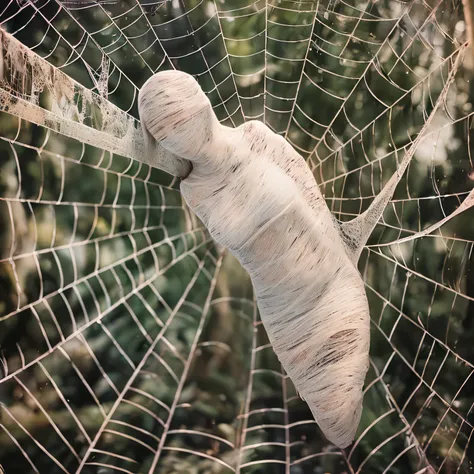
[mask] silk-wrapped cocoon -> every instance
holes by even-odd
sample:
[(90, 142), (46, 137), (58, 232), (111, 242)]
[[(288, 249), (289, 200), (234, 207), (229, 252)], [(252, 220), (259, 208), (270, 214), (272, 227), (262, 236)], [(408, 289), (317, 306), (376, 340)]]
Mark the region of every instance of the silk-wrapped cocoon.
[(223, 126), (219, 123), (206, 96), (192, 76), (176, 71), (167, 71), (154, 75), (140, 91), (139, 108), (142, 125), (165, 149), (192, 164), (192, 172), (179, 184), (185, 200), (218, 243), (228, 248), (251, 276), (261, 317), (275, 352), (302, 397), (308, 404), (317, 422), (329, 440), (343, 449), (352, 442), (360, 420), (362, 405), (362, 389), (368, 366), (369, 338), (369, 310), (363, 283), (338, 226), (329, 210), (305, 161), (286, 141), (260, 122), (252, 121), (234, 129)]

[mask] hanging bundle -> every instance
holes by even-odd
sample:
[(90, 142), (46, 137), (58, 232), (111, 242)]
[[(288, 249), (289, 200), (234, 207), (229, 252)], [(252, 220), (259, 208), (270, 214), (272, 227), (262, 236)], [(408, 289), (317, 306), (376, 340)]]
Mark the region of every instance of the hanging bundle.
[(145, 83), (139, 94), (139, 111), (144, 132), (172, 155), (190, 162), (192, 170), (181, 182), (180, 187), (186, 202), (202, 221), (216, 241), (230, 250), (250, 275), (255, 291), (262, 320), (275, 352), (301, 396), (308, 404), (317, 422), (329, 440), (341, 448), (347, 447), (353, 440), (361, 417), (363, 395), (362, 390), (369, 363), (369, 309), (363, 282), (356, 266), (361, 251), (392, 195), (411, 158), (407, 156), (384, 188), (366, 212), (352, 221), (340, 225), (333, 217), (306, 162), (286, 141), (260, 122), (250, 121), (236, 128), (228, 128), (219, 123), (208, 99), (192, 76), (177, 70), (157, 73)]

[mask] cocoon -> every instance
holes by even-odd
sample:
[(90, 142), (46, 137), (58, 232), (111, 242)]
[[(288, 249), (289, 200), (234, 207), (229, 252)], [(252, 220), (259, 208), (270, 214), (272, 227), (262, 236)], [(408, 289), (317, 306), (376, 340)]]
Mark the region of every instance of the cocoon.
[(139, 111), (143, 127), (160, 145), (174, 155), (191, 163), (192, 170), (179, 186), (187, 203), (208, 229), (213, 238), (231, 251), (251, 276), (261, 317), (275, 352), (302, 397), (308, 404), (317, 422), (329, 440), (342, 449), (352, 442), (359, 423), (362, 409), (362, 389), (369, 363), (369, 309), (363, 283), (346, 240), (352, 236), (350, 229), (343, 234), (323, 199), (316, 182), (304, 159), (282, 138), (258, 121), (251, 121), (233, 129), (219, 123), (206, 96), (192, 77), (180, 71), (167, 71), (156, 74), (145, 83), (139, 94)]

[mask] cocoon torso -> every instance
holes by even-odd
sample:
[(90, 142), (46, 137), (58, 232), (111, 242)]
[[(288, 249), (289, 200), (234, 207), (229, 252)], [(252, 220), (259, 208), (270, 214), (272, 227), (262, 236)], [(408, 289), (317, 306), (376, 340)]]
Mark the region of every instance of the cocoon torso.
[(236, 129), (228, 129), (232, 153), (213, 159), (220, 165), (211, 172), (196, 170), (180, 183), (183, 196), (217, 242), (228, 248), (248, 272), (254, 286), (261, 317), (276, 354), (301, 395), (308, 403), (316, 420), (328, 438), (338, 446), (345, 447), (352, 441), (360, 418), (362, 406), (362, 387), (368, 367), (369, 333), (369, 311), (363, 283), (359, 273), (349, 258), (334, 220), (307, 165), (288, 143), (259, 122), (249, 122)]

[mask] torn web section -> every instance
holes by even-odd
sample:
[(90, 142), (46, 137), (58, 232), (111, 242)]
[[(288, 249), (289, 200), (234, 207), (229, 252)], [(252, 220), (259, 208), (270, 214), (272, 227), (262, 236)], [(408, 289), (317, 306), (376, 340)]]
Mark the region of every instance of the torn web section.
[[(161, 70), (177, 68), (195, 76), (208, 96), (219, 119), (230, 126), (237, 126), (243, 122), (241, 107), (223, 37), (219, 18), (213, 4), (202, 2), (188, 9), (178, 2), (169, 2), (154, 6), (144, 6), (137, 2), (120, 2), (119, 4), (104, 6), (99, 4), (89, 5), (87, 9), (66, 6), (71, 15), (79, 18), (84, 14), (84, 10), (91, 10), (101, 18), (107, 27), (95, 31), (89, 30), (92, 37), (103, 36), (108, 39), (117, 37), (114, 52), (119, 51), (123, 62), (128, 54), (123, 48), (129, 48), (131, 60), (126, 63), (131, 66), (137, 56), (145, 65), (139, 79), (129, 75), (138, 88), (153, 74)], [(103, 48), (106, 54), (113, 57), (108, 51), (111, 44)], [(156, 54), (157, 49), (161, 54)]]
[(113, 103), (124, 110), (136, 113), (135, 105), (138, 90), (134, 82), (133, 72), (141, 72), (144, 66), (135, 64), (131, 69), (118, 52), (112, 53), (113, 35), (91, 34), (107, 26), (102, 16), (90, 16), (84, 24), (79, 23), (61, 3), (51, 0), (43, 2), (28, 2), (20, 7), (16, 1), (9, 1), (7, 7), (2, 13), (2, 27), (12, 34), (20, 41), (40, 56), (45, 58), (52, 64), (87, 88), (106, 97)]
[(103, 97), (94, 93), (63, 73), (52, 64), (26, 47), (13, 36), (2, 30), (1, 36), (3, 79), (0, 106), (3, 110), (36, 124), (58, 131), (63, 134), (111, 151), (139, 157), (140, 152), (143, 148), (143, 141), (136, 122), (132, 117), (111, 104)]
[[(108, 60), (108, 89), (111, 94), (115, 95), (121, 108), (130, 112), (134, 117), (138, 118), (137, 99), (139, 90), (149, 77), (159, 71), (173, 68), (172, 63), (150, 23), (148, 9), (139, 2), (129, 1), (113, 3), (90, 2), (86, 4), (76, 4), (72, 2), (62, 2), (64, 14), (69, 17), (69, 23), (73, 23), (89, 41), (92, 47)], [(109, 100), (114, 101), (113, 96)]]
[(98, 89), (101, 95), (97, 94), (83, 86), (18, 41), (14, 36), (2, 31), (3, 81), (0, 105), (1, 109), (24, 119), (60, 132), (64, 135), (78, 139), (85, 143), (147, 163), (152, 163), (171, 174), (180, 176), (185, 175), (188, 164), (179, 158), (171, 157), (159, 146), (150, 149), (145, 143), (139, 124), (133, 117), (120, 109), (107, 100), (107, 75)]

